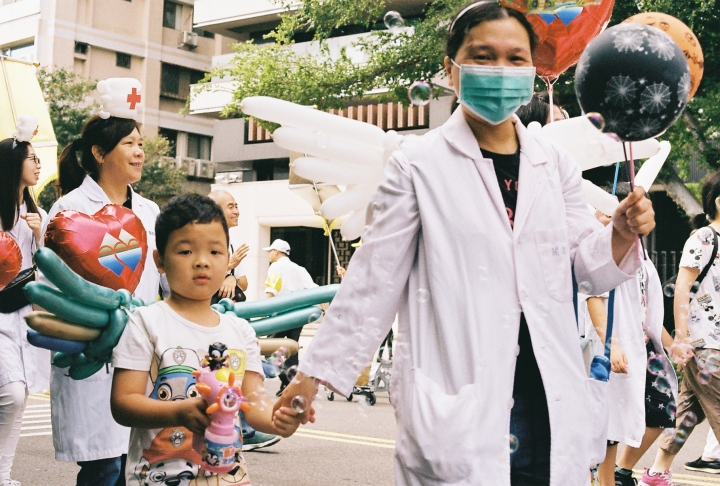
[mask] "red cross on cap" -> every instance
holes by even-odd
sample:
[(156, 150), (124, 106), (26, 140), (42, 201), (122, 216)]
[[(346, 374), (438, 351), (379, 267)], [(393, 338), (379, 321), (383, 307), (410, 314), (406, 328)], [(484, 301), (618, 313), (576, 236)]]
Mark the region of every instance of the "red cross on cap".
[(137, 92), (137, 88), (133, 87), (131, 92), (127, 97), (127, 102), (130, 103), (130, 109), (132, 110), (136, 109), (136, 104), (141, 102), (141, 95)]

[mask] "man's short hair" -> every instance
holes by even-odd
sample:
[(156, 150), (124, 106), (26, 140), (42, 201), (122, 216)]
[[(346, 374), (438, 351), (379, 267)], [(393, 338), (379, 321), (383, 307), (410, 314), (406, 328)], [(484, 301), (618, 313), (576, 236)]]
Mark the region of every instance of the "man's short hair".
[(226, 239), (229, 245), (229, 231), (223, 210), (211, 198), (195, 194), (184, 194), (172, 198), (162, 209), (157, 218), (155, 225), (156, 246), (159, 253), (163, 256), (171, 233), (191, 223), (206, 224), (213, 222), (218, 222), (222, 224)]

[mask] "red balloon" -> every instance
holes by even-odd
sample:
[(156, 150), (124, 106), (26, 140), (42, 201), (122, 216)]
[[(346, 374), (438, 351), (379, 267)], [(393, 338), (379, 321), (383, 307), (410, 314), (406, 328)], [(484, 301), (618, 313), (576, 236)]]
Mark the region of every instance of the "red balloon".
[(571, 66), (577, 63), (584, 49), (593, 38), (603, 31), (610, 19), (614, 4), (614, 0), (603, 0), (602, 4), (582, 7), (582, 11), (573, 19), (564, 21), (556, 14), (531, 14), (526, 16), (539, 38), (539, 42), (533, 55), (533, 62), (540, 77), (552, 79), (557, 77)]
[(88, 281), (116, 290), (123, 288), (133, 292), (139, 283), (143, 271), (148, 248), (145, 228), (140, 220), (131, 210), (119, 205), (107, 205), (92, 216), (72, 210), (59, 212), (48, 224), (45, 239), (45, 246), (53, 250), (73, 270)]
[(0, 290), (7, 285), (17, 276), (21, 269), (22, 261), (22, 254), (19, 246), (13, 237), (6, 232), (0, 231)]

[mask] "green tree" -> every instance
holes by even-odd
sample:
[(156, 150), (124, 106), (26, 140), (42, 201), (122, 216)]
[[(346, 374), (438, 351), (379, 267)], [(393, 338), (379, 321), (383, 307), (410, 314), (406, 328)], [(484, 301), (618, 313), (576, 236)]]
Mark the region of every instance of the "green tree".
[[(422, 13), (408, 22), (415, 32), (390, 33), (383, 25), (382, 18), (385, 11), (385, 0), (304, 0), (297, 10), (284, 0), (285, 12), (279, 24), (266, 38), (266, 43), (245, 42), (235, 45), (235, 57), (229, 65), (215, 69), (203, 80), (209, 82), (214, 76), (237, 81), (232, 102), (223, 109), (223, 117), (243, 116), (239, 101), (248, 96), (263, 95), (276, 97), (305, 105), (315, 105), (320, 109), (341, 108), (350, 101), (366, 97), (368, 92), (379, 92), (379, 101), (390, 100), (408, 103), (407, 87), (416, 80), (432, 81), (438, 75), (442, 75), (446, 32), (454, 13), (469, 0), (435, 0), (428, 3)], [(690, 162), (694, 157), (708, 170), (720, 170), (720, 53), (714, 48), (720, 44), (720, 0), (616, 0), (611, 26), (641, 11), (661, 11), (677, 17), (694, 31), (704, 49), (706, 67), (702, 84), (680, 120), (662, 137), (673, 143), (672, 161), (661, 174), (670, 195), (691, 215), (699, 212), (700, 206), (681, 181), (673, 165), (677, 167), (680, 176), (687, 176)], [(330, 59), (326, 39), (339, 34), (369, 30), (372, 34), (358, 41), (355, 46), (364, 52), (368, 61), (360, 65), (353, 63), (344, 49), (334, 61)], [(555, 89), (567, 110), (574, 116), (581, 114), (574, 95), (574, 68), (570, 68), (557, 82)], [(320, 47), (318, 54), (300, 55), (291, 49), (296, 39), (319, 41)], [(538, 90), (545, 89), (539, 81)]]
[[(47, 104), (50, 117), (58, 144), (58, 153), (69, 143), (79, 137), (85, 121), (98, 111), (99, 105), (89, 97), (95, 87), (96, 82), (82, 78), (81, 76), (64, 68), (57, 68), (53, 70), (43, 67), (38, 70), (37, 77), (45, 100)], [(58, 197), (57, 189), (54, 180), (47, 184), (38, 196), (38, 202), (45, 210), (49, 210)]]
[(145, 162), (143, 166), (141, 180), (133, 185), (133, 189), (139, 194), (161, 205), (173, 197), (183, 192), (183, 182), (187, 179), (184, 171), (175, 167), (174, 159), (167, 157), (170, 152), (170, 142), (164, 137), (159, 135), (155, 137), (144, 137)]

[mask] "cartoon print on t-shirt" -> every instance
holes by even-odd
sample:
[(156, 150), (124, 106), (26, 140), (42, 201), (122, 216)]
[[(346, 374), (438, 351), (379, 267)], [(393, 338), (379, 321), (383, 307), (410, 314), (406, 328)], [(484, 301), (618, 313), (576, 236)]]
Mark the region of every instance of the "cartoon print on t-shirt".
[[(236, 444), (234, 468), (226, 474), (214, 475), (200, 468), (201, 456), (192, 447), (193, 433), (183, 427), (169, 427), (160, 431), (148, 449), (144, 449), (140, 462), (135, 468), (135, 474), (142, 486), (207, 486), (221, 484), (229, 486), (246, 486), (250, 485), (247, 469), (242, 453), (242, 441)], [(162, 401), (172, 401), (201, 396), (196, 388), (196, 379), (192, 372), (200, 368), (206, 359), (198, 357), (205, 355), (191, 349), (181, 347), (168, 349), (152, 362), (150, 376), (153, 386), (148, 397)], [(228, 365), (235, 374), (236, 382), (241, 382), (245, 370), (246, 352), (232, 348), (228, 353)]]

